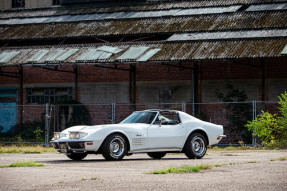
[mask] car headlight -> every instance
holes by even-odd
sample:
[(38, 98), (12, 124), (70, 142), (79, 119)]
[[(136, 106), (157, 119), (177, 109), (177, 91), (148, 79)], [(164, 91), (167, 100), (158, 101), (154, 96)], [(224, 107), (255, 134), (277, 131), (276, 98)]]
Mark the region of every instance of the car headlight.
[(79, 139), (84, 137), (88, 134), (87, 133), (81, 132), (70, 132), (69, 137), (71, 139)]
[(64, 133), (58, 132), (54, 132), (54, 139), (57, 140), (63, 137), (66, 137), (66, 134)]
[(56, 140), (60, 139), (60, 132), (54, 132), (54, 139)]

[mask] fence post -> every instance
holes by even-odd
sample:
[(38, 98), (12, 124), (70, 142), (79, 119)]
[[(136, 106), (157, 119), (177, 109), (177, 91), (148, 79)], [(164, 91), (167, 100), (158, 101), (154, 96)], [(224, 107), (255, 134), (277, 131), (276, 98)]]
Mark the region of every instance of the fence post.
[[(48, 103), (46, 104), (44, 105), (46, 105), (45, 120), (45, 146), (48, 146), (49, 139), (50, 125), (50, 121), (51, 117), (52, 105), (51, 108)], [(50, 112), (49, 113), (49, 109), (50, 107)]]
[[(253, 115), (253, 120), (256, 120), (256, 100), (253, 100), (253, 113), (252, 111)], [(252, 145), (255, 146), (256, 144), (256, 137), (254, 135), (254, 128), (253, 126), (252, 139)]]
[(182, 102), (182, 111), (185, 112), (186, 112), (186, 103), (184, 102)]
[(115, 124), (115, 105), (117, 104), (113, 103), (112, 104), (112, 124)]

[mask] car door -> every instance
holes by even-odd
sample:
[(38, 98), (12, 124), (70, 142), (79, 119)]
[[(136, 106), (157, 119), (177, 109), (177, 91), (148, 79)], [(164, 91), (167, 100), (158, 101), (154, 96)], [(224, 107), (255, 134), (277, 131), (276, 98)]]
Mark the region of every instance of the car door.
[[(185, 138), (186, 130), (186, 129), (179, 120), (178, 121), (177, 123), (169, 116), (164, 113), (163, 114), (159, 114), (165, 117), (171, 121), (167, 122), (158, 123), (156, 119), (156, 123), (150, 125), (148, 129), (148, 143), (149, 149), (164, 149), (168, 148), (173, 149), (180, 149), (182, 146)], [(179, 119), (178, 114), (176, 114), (178, 119)]]

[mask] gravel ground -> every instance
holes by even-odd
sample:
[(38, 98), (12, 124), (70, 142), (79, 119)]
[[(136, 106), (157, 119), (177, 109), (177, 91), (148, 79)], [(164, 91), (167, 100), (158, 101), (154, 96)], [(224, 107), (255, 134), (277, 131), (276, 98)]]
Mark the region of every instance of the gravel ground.
[[(105, 161), (101, 155), (90, 155), (82, 161), (77, 162), (69, 160), (65, 155), (56, 153), (34, 154), (0, 154), (0, 165), (5, 165), (17, 162), (33, 160), (45, 165), (42, 167), (30, 167), (0, 168), (0, 190), (51, 190), (55, 191), (88, 190), (110, 190), (112, 189), (123, 190), (216, 190), (282, 190), (287, 191), (287, 160), (283, 161), (269, 161), (272, 159), (278, 159), (282, 157), (287, 157), (287, 150), (273, 151), (260, 150), (234, 151), (221, 151), (209, 150), (207, 154), (203, 159), (197, 160), (189, 160), (182, 154), (169, 154), (161, 160), (152, 160), (145, 154), (135, 154), (125, 158), (121, 161)], [(155, 170), (164, 169), (171, 167), (178, 167), (186, 165), (197, 165), (200, 164), (208, 164), (212, 165), (221, 164), (222, 166), (216, 167), (196, 173), (156, 175), (148, 173)]]

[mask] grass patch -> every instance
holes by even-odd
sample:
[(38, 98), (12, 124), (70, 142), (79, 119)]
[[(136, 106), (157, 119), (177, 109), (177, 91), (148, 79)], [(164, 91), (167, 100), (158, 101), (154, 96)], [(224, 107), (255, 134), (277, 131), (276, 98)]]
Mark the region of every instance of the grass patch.
[(257, 161), (247, 161), (247, 163), (257, 163)]
[(213, 165), (216, 167), (221, 167), (225, 164), (215, 164), (217, 165)]
[(39, 145), (31, 146), (23, 146), (19, 145), (3, 146), (1, 144), (0, 153), (1, 154), (18, 154), (16, 153), (25, 154), (40, 154), (48, 152), (58, 152), (52, 147), (44, 147)]
[(192, 166), (175, 167), (172, 167), (167, 169), (163, 169), (157, 170), (152, 172), (152, 174), (161, 174), (178, 173), (185, 173), (200, 172), (201, 170), (205, 170), (213, 168), (212, 167), (211, 165), (207, 165), (201, 164), (202, 165)]
[(25, 161), (27, 162), (22, 162), (14, 163), (7, 165), (0, 165), (0, 168), (11, 167), (31, 167), (38, 166), (36, 167), (43, 166), (45, 165), (41, 163), (37, 163), (34, 161)]
[(271, 161), (286, 161), (287, 159), (286, 157), (280, 157), (282, 158), (274, 159), (269, 160)]

